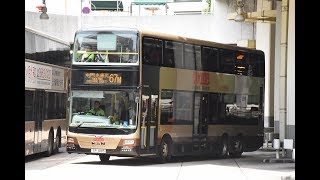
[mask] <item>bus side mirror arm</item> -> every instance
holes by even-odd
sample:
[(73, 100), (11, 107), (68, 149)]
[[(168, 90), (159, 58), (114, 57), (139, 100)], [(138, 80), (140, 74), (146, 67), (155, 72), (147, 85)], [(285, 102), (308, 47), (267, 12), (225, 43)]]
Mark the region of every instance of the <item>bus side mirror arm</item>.
[(70, 42), (70, 50), (73, 50), (74, 44), (73, 42)]

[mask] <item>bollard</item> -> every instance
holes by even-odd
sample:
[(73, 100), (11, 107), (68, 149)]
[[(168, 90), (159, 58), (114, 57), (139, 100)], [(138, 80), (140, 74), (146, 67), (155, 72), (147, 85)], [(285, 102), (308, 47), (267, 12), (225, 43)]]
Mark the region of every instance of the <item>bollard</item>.
[(287, 150), (291, 150), (292, 152), (293, 148), (293, 139), (284, 139), (283, 149)]
[(292, 158), (294, 162), (295, 160), (295, 149), (293, 149), (292, 154)]
[(280, 140), (278, 139), (274, 139), (273, 142), (273, 148), (276, 149), (276, 159), (279, 159), (279, 154), (280, 144)]

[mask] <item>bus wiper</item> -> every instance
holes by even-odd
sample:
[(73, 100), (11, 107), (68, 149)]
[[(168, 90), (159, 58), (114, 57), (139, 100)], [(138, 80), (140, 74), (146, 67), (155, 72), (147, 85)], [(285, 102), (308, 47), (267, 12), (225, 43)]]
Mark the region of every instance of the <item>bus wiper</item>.
[(75, 127), (75, 131), (78, 130), (78, 127), (79, 129), (84, 122), (82, 122)]
[(115, 129), (123, 131), (124, 133), (128, 133), (128, 131), (120, 128), (115, 128)]

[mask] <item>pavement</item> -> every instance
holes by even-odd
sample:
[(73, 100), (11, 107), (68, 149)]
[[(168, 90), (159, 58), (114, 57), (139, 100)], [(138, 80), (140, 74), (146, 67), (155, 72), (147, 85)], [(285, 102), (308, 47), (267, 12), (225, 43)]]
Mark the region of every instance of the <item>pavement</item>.
[(257, 179), (257, 177), (259, 177), (258, 179), (273, 179), (290, 180), (294, 180), (295, 178), (295, 163), (293, 160), (289, 161), (289, 158), (284, 158), (280, 157), (279, 161), (275, 161), (276, 157), (276, 152), (273, 150), (264, 149), (260, 149), (260, 150), (253, 152), (244, 153), (242, 158), (240, 158), (234, 159), (239, 166), (239, 167), (243, 172), (247, 180), (248, 179)]
[[(121, 179), (142, 180), (146, 179), (159, 180), (201, 180), (205, 179), (224, 180), (295, 180), (295, 163), (282, 163), (264, 162), (265, 159), (274, 159), (276, 156), (275, 151), (262, 149), (254, 152), (245, 152), (241, 158), (230, 158), (224, 159), (193, 156), (187, 157), (177, 157), (171, 162), (164, 164), (159, 164), (152, 158), (137, 158), (117, 157), (111, 156), (110, 161), (106, 163), (101, 163), (98, 156), (90, 155), (85, 155), (69, 154), (62, 152), (54, 156), (41, 158), (37, 160), (26, 161), (25, 179), (39, 180), (44, 178), (49, 179), (84, 179), (84, 180), (100, 178), (105, 179)], [(58, 178), (56, 174), (60, 174)]]

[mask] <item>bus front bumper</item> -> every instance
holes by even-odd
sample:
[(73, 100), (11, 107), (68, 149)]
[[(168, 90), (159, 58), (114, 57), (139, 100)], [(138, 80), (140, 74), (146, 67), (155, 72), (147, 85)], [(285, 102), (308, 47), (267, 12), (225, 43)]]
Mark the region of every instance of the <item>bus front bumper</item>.
[(104, 154), (116, 156), (128, 156), (130, 157), (135, 156), (139, 156), (139, 148), (136, 146), (124, 146), (120, 147), (119, 145), (116, 149), (99, 149), (100, 152), (99, 153), (95, 152), (98, 150), (96, 149), (81, 148), (79, 145), (75, 144), (67, 144), (67, 145), (66, 149), (68, 153), (73, 153), (86, 154), (90, 154), (97, 155)]

